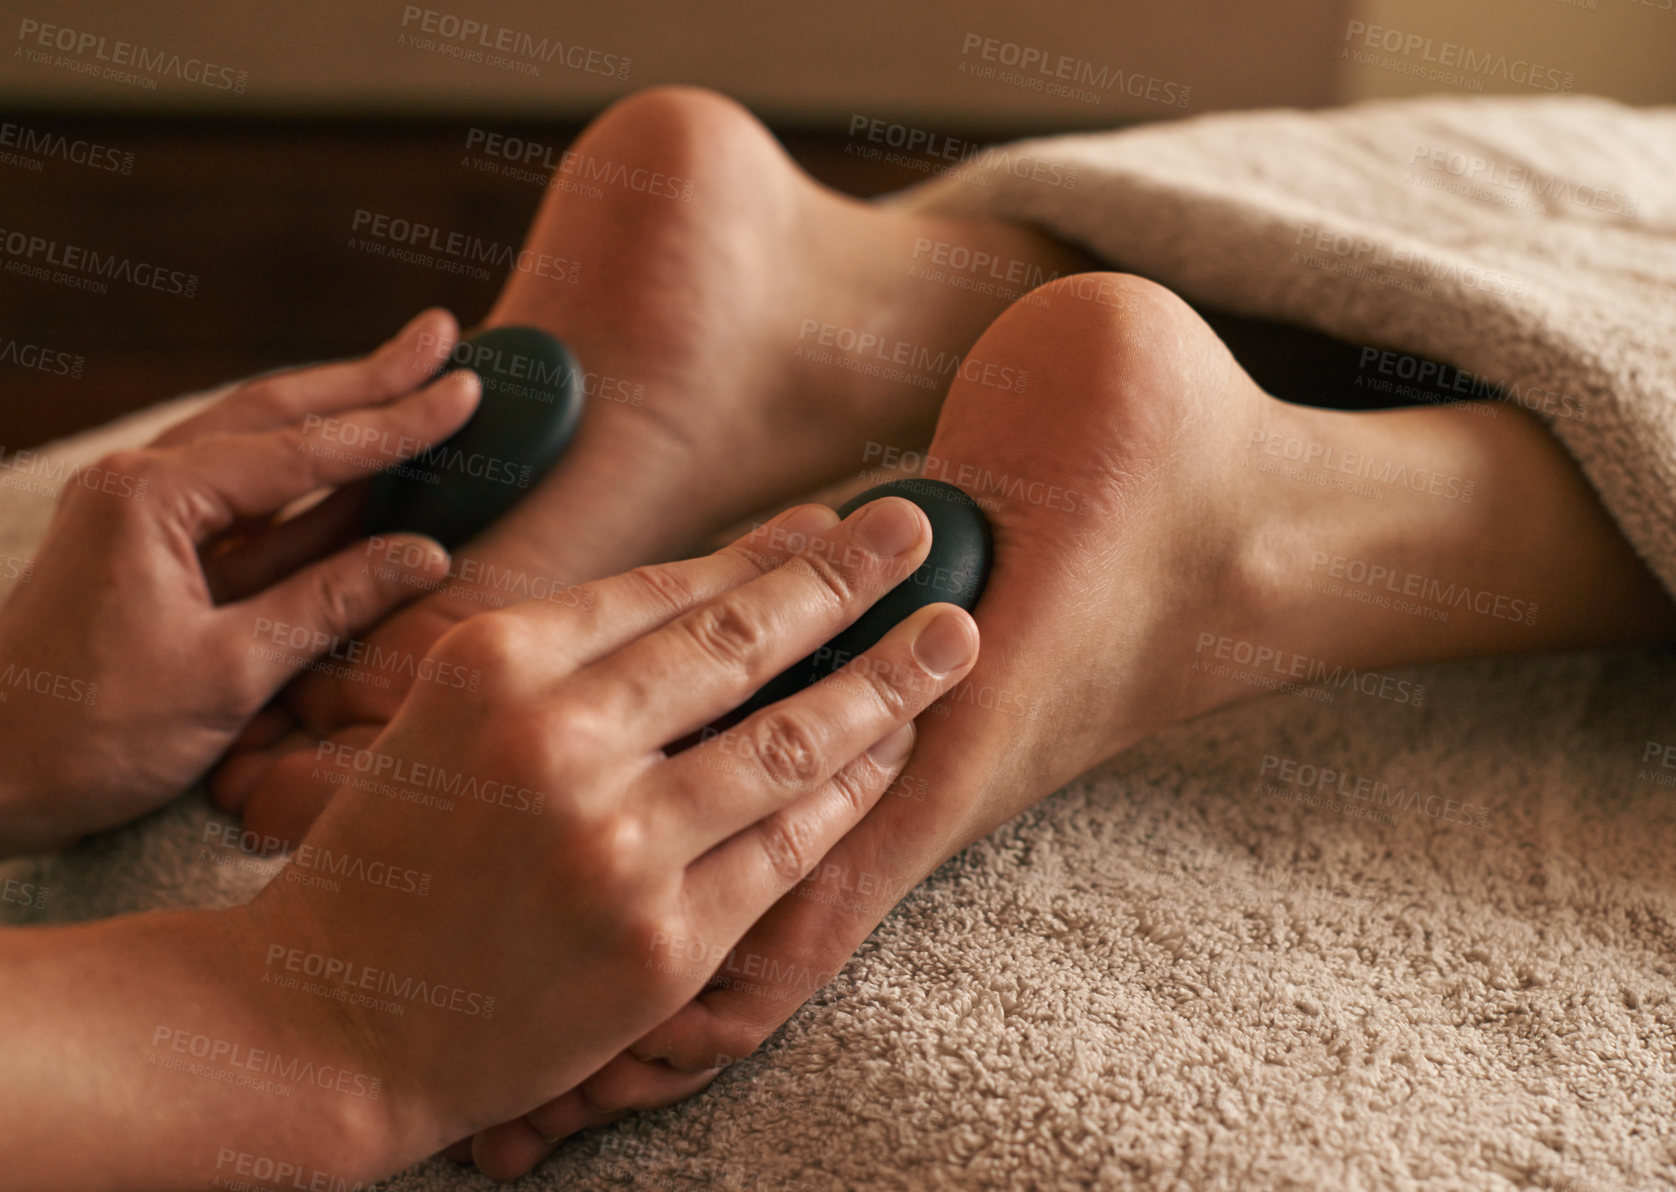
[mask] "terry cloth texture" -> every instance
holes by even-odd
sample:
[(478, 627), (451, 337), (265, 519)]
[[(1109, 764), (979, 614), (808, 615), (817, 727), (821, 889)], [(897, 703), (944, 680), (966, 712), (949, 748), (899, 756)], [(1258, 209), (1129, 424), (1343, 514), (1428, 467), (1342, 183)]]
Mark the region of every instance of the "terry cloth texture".
[[(515, 1188), (803, 1190), (896, 1189), (1647, 1189), (1676, 1187), (1676, 862), (1676, 770), (1661, 764), (1676, 739), (1676, 654), (1646, 650), (1535, 657), (1397, 672), (1401, 701), (1340, 686), (1266, 697), (1169, 730), (1083, 777), (945, 865), (896, 909), (848, 966), (754, 1056), (730, 1067), (704, 1096), (576, 1139)], [(1553, 424), (1667, 584), (1676, 576), (1672, 502), (1676, 321), (1676, 124), (1668, 113), (1638, 113), (1593, 102), (1477, 102), (1380, 105), (1317, 115), (1264, 112), (1013, 148), (1078, 170), (1074, 188), (996, 175), (988, 186), (943, 179), (902, 200), (1033, 218), (1193, 297), (1435, 359), (1587, 408)], [(0, 902), (13, 922), (69, 921), (157, 905), (222, 904), (249, 896), (278, 865), (223, 865), (199, 841), (213, 813), (191, 791), (154, 817), (53, 858), (13, 862), (0, 874), (49, 889), (42, 910)], [(1633, 198), (1633, 216), (1596, 210), (1575, 189), (1528, 207), (1522, 183), (1477, 198), (1434, 187), (1416, 148), (1448, 147)], [(0, 553), (27, 554), (45, 525), (46, 499), (0, 488)], [(48, 466), (144, 439), (185, 411), (175, 404), (59, 447)], [(391, 1180), (393, 1192), (497, 1187), (440, 1160)]]

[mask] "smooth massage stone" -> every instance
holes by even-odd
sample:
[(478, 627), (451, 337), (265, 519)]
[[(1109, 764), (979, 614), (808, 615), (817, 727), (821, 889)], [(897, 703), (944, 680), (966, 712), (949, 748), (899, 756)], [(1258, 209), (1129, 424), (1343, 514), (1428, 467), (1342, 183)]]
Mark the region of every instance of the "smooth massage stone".
[(457, 343), (443, 372), (470, 367), (482, 380), (482, 399), (469, 421), (449, 439), (372, 477), (362, 524), (368, 536), (410, 531), (430, 536), (449, 549), (481, 532), (527, 494), (569, 446), (579, 423), (583, 401), (581, 378), (575, 358), (557, 338), (530, 326), (504, 326), (483, 331)]
[(902, 497), (921, 507), (930, 522), (933, 538), (928, 557), (908, 578), (883, 596), (849, 626), (816, 651), (760, 688), (730, 721), (790, 695), (836, 671), (878, 643), (893, 627), (926, 605), (948, 601), (972, 612), (984, 588), (992, 560), (992, 537), (989, 523), (975, 501), (962, 490), (941, 481), (904, 479), (871, 488), (840, 507), (839, 514), (846, 517), (868, 503), (888, 496)]

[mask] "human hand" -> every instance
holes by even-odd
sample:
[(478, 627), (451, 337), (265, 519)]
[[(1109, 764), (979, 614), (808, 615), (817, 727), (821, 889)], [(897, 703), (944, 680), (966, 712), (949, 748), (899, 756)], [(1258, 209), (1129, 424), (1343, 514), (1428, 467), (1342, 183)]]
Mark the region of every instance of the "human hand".
[[(255, 979), (268, 987), (295, 972), (323, 980), (369, 1070), (384, 1077), (393, 1133), (387, 1167), (411, 1161), (457, 1137), (527, 1110), (568, 1088), (692, 997), (711, 973), (690, 954), (719, 955), (863, 816), (897, 775), (913, 744), (912, 719), (970, 670), (978, 639), (968, 614), (948, 604), (921, 609), (843, 671), (671, 756), (663, 750), (735, 707), (767, 680), (832, 636), (914, 569), (929, 551), (929, 524), (911, 502), (886, 498), (838, 523), (828, 508), (802, 507), (713, 556), (649, 567), (588, 586), (590, 599), (569, 608), (534, 602), (468, 619), (435, 644), (437, 664), (482, 674), (481, 689), (468, 699), (438, 684), (418, 684), (386, 730), (342, 768), (369, 781), (346, 784), (309, 833), (305, 852), (251, 904), (245, 937), (267, 961)], [(414, 931), (415, 895), (396, 886), (351, 882), (343, 890), (310, 880), (308, 856), (383, 861), (430, 876), (422, 931)]]
[[(341, 490), (289, 520), (277, 515), (298, 499), (361, 479), (457, 430), (475, 409), (479, 382), (465, 369), (425, 385), (447, 356), (458, 330), (447, 312), (432, 309), (367, 358), (258, 377), (140, 449), (114, 453), (69, 480), (28, 582), (17, 587), (0, 614), (0, 752), (9, 762), (0, 804), (0, 845), (11, 851), (51, 850), (149, 811), (197, 779), (256, 713), (300, 668), (446, 574), (447, 555), (428, 539), (406, 538), (400, 559), (373, 568), (359, 547), (320, 557), (345, 539), (359, 494)], [(352, 443), (406, 446), (402, 452), (344, 446)]]
[[(1237, 624), (1245, 609), (1239, 567), (1249, 505), (1235, 499), (1242, 470), (1216, 463), (1234, 449), (1264, 397), (1194, 311), (1160, 287), (1120, 275), (1080, 275), (1043, 287), (994, 323), (974, 348), (952, 389), (920, 474), (962, 486), (983, 505), (994, 531), (994, 565), (975, 615), (988, 645), (972, 673), (919, 720), (919, 742), (908, 770), (861, 824), (830, 851), (816, 871), (753, 925), (701, 995), (575, 1088), (540, 1109), (476, 1136), (470, 1155), (497, 1179), (521, 1175), (571, 1133), (694, 1094), (732, 1059), (747, 1056), (816, 991), (805, 981), (742, 980), (735, 957), (751, 958), (755, 972), (834, 975), (896, 902), (948, 857), (1096, 763), (1160, 727), (1208, 706), (1182, 651), (1183, 632), (1213, 624)], [(981, 383), (991, 366), (1029, 375), (1026, 393)]]

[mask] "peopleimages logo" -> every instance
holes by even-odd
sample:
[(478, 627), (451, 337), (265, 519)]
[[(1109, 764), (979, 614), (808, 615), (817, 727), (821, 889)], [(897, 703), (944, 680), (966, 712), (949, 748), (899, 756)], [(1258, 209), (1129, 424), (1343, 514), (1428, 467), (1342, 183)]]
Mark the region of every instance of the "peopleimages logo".
[(49, 374), (79, 379), (86, 362), (84, 357), (0, 336), (0, 363), (9, 364)]
[(1435, 40), (1431, 37), (1357, 20), (1350, 20), (1344, 36), (1346, 57), (1353, 45), (1368, 51), (1381, 51), (1409, 61), (1414, 67), (1422, 64), (1459, 71), (1479, 79), (1495, 79), (1538, 90), (1563, 94), (1571, 94), (1575, 75), (1537, 62), (1488, 51), (1482, 52), (1461, 43)]
[(472, 264), (508, 268), (552, 280), (574, 282), (579, 278), (580, 267), (578, 263), (525, 248), (520, 249), (471, 234), (443, 229), (418, 221), (357, 208), (353, 214), (351, 230), (411, 250), (437, 254)]
[[(97, 170), (127, 175), (131, 173), (135, 155), (132, 151), (124, 151), (81, 138), (72, 139), (62, 134), (10, 122), (0, 122), (0, 147), (43, 158), (53, 158)], [(0, 161), (11, 155), (0, 154)]]
[[(1350, 806), (1360, 804), (1387, 811), (1413, 812), (1430, 819), (1479, 828), (1487, 827), (1489, 809), (1425, 790), (1419, 782), (1394, 785), (1388, 782), (1279, 755), (1265, 754), (1259, 766), (1258, 793), (1271, 794), (1288, 790), (1309, 792), (1313, 797), (1341, 801)], [(1272, 789), (1265, 780), (1277, 780), (1286, 786)]]
[(844, 152), (853, 152), (857, 140), (902, 152), (885, 156), (875, 150), (868, 155), (900, 165), (975, 182), (987, 182), (989, 173), (1004, 173), (1022, 179), (1067, 189), (1075, 188), (1079, 174), (1078, 168), (1017, 153), (1008, 146), (961, 139), (927, 129), (858, 114), (851, 115), (848, 131), (851, 141)]
[(1399, 597), (1421, 600), (1445, 609), (1467, 609), (1484, 616), (1535, 625), (1540, 602), (1526, 598), (1516, 598), (1459, 582), (1445, 583), (1439, 579), (1410, 571), (1398, 565), (1366, 561), (1315, 549), (1312, 553), (1309, 570), (1311, 582), (1319, 586), (1321, 579), (1329, 579)]
[(383, 1081), (379, 1077), (272, 1051), (161, 1023), (154, 1030), (152, 1041), (153, 1052), (147, 1063), (157, 1064), (159, 1051), (206, 1062), (210, 1065), (278, 1078), (294, 1085), (305, 1085), (371, 1100), (381, 1098)]
[(111, 40), (99, 34), (46, 23), (36, 19), (22, 18), (16, 40), (21, 43), (19, 54), (30, 60), (43, 61), (47, 56), (43, 51), (54, 50), (83, 60), (81, 73), (108, 73), (110, 77), (125, 76), (117, 81), (141, 81), (113, 68), (126, 68), (143, 76), (154, 90), (156, 78), (167, 77), (217, 90), (244, 91), (248, 81), (248, 72), (212, 63), (200, 58), (159, 50), (119, 39)]
[(337, 991), (365, 992), (393, 999), (398, 1006), (423, 1005), (485, 1019), (494, 1018), (495, 997), (446, 984), (406, 975), (340, 958), (275, 943), (268, 946), (263, 982), (286, 987), (296, 986), (295, 979), (279, 976), (287, 973), (311, 979), (325, 986), (325, 990), (305, 988), (307, 992), (332, 994)]
[(961, 71), (979, 78), (992, 78), (1021, 88), (1097, 104), (1104, 93), (1116, 91), (1127, 96), (1176, 107), (1187, 107), (1192, 87), (1139, 72), (1118, 69), (1078, 57), (968, 31), (963, 37)]
[(627, 80), (632, 61), (627, 57), (544, 36), (538, 38), (532, 33), (420, 6), (406, 5), (403, 11), (399, 44), (410, 37), (415, 48), (440, 51), (440, 47), (415, 35), (424, 34), (440, 39), (455, 51), (450, 55), (497, 66), (511, 65), (495, 54), (547, 64), (556, 61), (570, 69)]
[(0, 229), (0, 252), (6, 259), (5, 270), (36, 276), (56, 270), (74, 275), (95, 286), (112, 281), (124, 282), (137, 287), (190, 298), (195, 295), (199, 278), (195, 275), (91, 248), (13, 229)]

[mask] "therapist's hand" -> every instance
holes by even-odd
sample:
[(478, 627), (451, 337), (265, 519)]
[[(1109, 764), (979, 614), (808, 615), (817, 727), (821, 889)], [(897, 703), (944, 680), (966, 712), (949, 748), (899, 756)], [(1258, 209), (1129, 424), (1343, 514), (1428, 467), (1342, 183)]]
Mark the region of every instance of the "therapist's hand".
[[(876, 501), (839, 524), (826, 507), (802, 506), (712, 556), (645, 568), (586, 586), (590, 598), (571, 607), (534, 602), (474, 617), (447, 633), (431, 651), (438, 666), (482, 675), (476, 694), (419, 682), (391, 722), (366, 748), (321, 759), (340, 773), (339, 790), (288, 869), (253, 902), (244, 936), (259, 985), (340, 1007), (346, 1036), (389, 1091), (390, 1163), (409, 1162), (475, 1130), (530, 1110), (573, 1085), (693, 997), (736, 940), (868, 812), (902, 768), (913, 746), (912, 719), (971, 670), (978, 648), (976, 624), (951, 604), (921, 609), (842, 671), (675, 754), (668, 750), (741, 703), (761, 684), (826, 641), (918, 566), (930, 547), (929, 523), (909, 501)], [(319, 881), (318, 858), (331, 858), (334, 872), (424, 874), (424, 881)]]
[(478, 401), (478, 379), (464, 369), (427, 384), (453, 345), (458, 329), (448, 312), (431, 309), (369, 357), (260, 377), (138, 450), (120, 451), (70, 477), (31, 571), (0, 613), (0, 852), (54, 849), (152, 810), (198, 778), (293, 674), (447, 575), (447, 555), (429, 539), (408, 539), (406, 551), (384, 551), (375, 566), (361, 547), (340, 548), (352, 532), (357, 492), (339, 491), (292, 519), (277, 519), (297, 499), (359, 480), (450, 434), (467, 420)]

